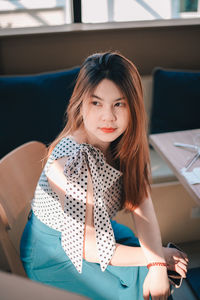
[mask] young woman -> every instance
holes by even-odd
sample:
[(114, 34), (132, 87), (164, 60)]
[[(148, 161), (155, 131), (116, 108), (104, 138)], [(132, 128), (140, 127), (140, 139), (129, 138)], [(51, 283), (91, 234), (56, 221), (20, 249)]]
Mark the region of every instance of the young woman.
[[(150, 196), (149, 169), (149, 155), (146, 131), (146, 122), (140, 77), (136, 68), (132, 62), (117, 52), (95, 53), (86, 59), (81, 68), (67, 111), (67, 123), (63, 130), (49, 148), (48, 159), (38, 183), (32, 203), (32, 210), (23, 234), (21, 244), (21, 258), (28, 276), (32, 279), (77, 293), (96, 300), (101, 299), (133, 299), (138, 300), (143, 299), (164, 300), (170, 296), (170, 287), (167, 275), (167, 269), (174, 269), (185, 278), (187, 268), (187, 255), (175, 249), (162, 248), (160, 232)], [(138, 235), (138, 240), (131, 230), (124, 226), (112, 221), (112, 217), (123, 207), (132, 212)]]

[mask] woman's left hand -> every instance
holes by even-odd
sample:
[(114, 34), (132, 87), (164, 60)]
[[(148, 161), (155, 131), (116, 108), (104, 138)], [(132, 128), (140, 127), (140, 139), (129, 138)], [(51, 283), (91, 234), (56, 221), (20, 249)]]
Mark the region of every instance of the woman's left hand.
[(180, 274), (184, 279), (186, 277), (188, 262), (187, 254), (174, 248), (172, 248), (164, 247), (163, 250), (166, 262), (168, 266), (167, 268), (170, 270), (173, 270)]
[(143, 294), (144, 300), (149, 300), (151, 294), (151, 299), (154, 300), (167, 300), (170, 295), (170, 286), (168, 278), (167, 273), (166, 267), (160, 267), (156, 266), (150, 268), (148, 273), (144, 281), (143, 288)]

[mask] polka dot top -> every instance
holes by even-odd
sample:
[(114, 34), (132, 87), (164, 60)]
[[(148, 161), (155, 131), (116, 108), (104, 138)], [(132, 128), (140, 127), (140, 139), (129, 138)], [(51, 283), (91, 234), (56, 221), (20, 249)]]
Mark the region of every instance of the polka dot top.
[[(104, 272), (115, 250), (116, 244), (110, 220), (120, 208), (120, 204), (122, 185), (122, 173), (107, 163), (103, 154), (100, 150), (95, 147), (85, 143), (79, 144), (70, 137), (65, 137), (55, 147), (47, 161), (37, 185), (32, 203), (32, 209), (35, 215), (44, 223), (50, 227), (61, 232), (61, 243), (64, 250), (80, 274), (82, 271), (82, 264), (85, 220), (88, 172), (88, 167), (91, 174), (93, 187), (94, 205), (94, 223), (96, 235), (97, 246), (101, 269)], [(67, 185), (64, 206), (61, 205), (58, 195), (52, 190), (48, 182), (46, 175), (53, 161), (64, 156), (68, 157), (63, 171), (66, 177)]]

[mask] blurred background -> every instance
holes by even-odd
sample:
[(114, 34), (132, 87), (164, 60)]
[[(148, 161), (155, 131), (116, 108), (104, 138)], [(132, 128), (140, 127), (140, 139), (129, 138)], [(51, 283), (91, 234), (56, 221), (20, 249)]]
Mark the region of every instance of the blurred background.
[(11, 28), (30, 27), (37, 26), (71, 24), (74, 20), (74, 11), (80, 11), (80, 5), (81, 7), (81, 11), (80, 20), (84, 23), (120, 22), (133, 21), (163, 19), (186, 18), (196, 18), (200, 17), (200, 4), (199, 0), (161, 0), (163, 1), (153, 0), (90, 0), (74, 1), (68, 0), (34, 0), (0, 0), (0, 28)]

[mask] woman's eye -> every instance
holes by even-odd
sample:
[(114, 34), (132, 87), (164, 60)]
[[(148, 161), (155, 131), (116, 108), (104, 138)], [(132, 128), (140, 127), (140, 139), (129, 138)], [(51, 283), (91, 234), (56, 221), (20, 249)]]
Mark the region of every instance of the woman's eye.
[(114, 105), (117, 107), (124, 107), (125, 105), (125, 103), (123, 102), (118, 102)]
[(100, 102), (96, 101), (92, 101), (92, 105), (96, 106), (100, 106)]

